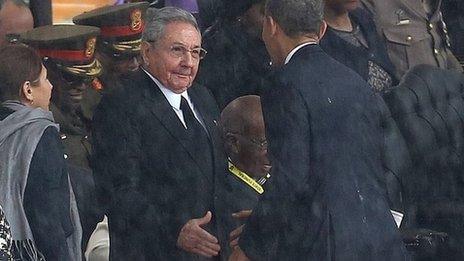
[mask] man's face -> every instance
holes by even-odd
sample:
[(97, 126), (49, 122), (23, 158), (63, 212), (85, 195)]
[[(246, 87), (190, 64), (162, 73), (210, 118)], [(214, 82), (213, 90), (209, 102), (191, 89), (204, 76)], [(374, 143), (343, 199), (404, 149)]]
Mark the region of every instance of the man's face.
[(262, 38), (265, 44), (265, 45), (270, 57), (273, 64), (275, 66), (279, 65), (281, 62), (279, 58), (278, 53), (276, 50), (275, 45), (275, 40), (273, 39), (272, 32), (271, 17), (267, 16), (266, 16), (263, 23)]
[(255, 177), (261, 177), (269, 173), (271, 167), (269, 160), (267, 156), (267, 152), (268, 147), (267, 142), (265, 135), (265, 130), (263, 121), (258, 120), (252, 124), (245, 133), (240, 134), (236, 134), (237, 140), (237, 160), (243, 168), (243, 171)]
[(139, 55), (133, 56), (127, 56), (115, 58), (108, 55), (103, 52), (97, 52), (97, 58), (102, 64), (106, 71), (106, 73), (112, 76), (115, 75), (119, 77), (133, 71), (137, 70), (140, 64), (141, 59)]
[(8, 34), (19, 34), (32, 29), (33, 27), (33, 18), (31, 13), (29, 9), (25, 7), (19, 7), (14, 4), (10, 1), (6, 1), (0, 11), (0, 46), (1, 46), (7, 43), (6, 36)]
[(359, 0), (326, 0), (326, 6), (336, 11), (337, 12), (348, 12), (358, 8), (359, 4)]
[(194, 26), (184, 22), (173, 22), (166, 25), (164, 35), (157, 43), (144, 43), (142, 54), (147, 63), (146, 69), (155, 77), (167, 88), (176, 93), (181, 93), (185, 91), (192, 85), (197, 73), (200, 59), (192, 55), (192, 52), (187, 51), (183, 53), (178, 50), (191, 50), (201, 47), (201, 36)]
[(90, 88), (90, 83), (93, 78), (86, 78), (77, 76), (64, 72), (58, 72), (57, 76), (59, 77), (54, 78), (53, 83), (55, 87), (56, 94), (60, 102), (62, 108), (67, 111), (74, 112), (78, 109), (82, 101), (84, 91), (88, 88)]

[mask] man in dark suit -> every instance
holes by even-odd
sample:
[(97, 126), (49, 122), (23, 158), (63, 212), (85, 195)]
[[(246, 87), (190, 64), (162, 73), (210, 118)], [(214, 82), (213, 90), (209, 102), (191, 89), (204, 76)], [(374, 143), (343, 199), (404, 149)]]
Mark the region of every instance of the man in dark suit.
[(217, 186), (226, 171), (226, 160), (219, 145), (220, 137), (215, 122), (220, 114), (213, 98), (204, 87), (193, 84), (200, 60), (207, 53), (201, 47), (201, 38), (198, 26), (193, 16), (184, 10), (172, 7), (166, 7), (158, 10), (148, 9), (147, 24), (143, 34), (142, 53), (144, 67), (121, 82), (123, 87), (104, 97), (94, 116), (95, 164), (95, 179), (107, 211), (110, 234), (110, 260), (202, 260), (218, 256), (220, 248), (217, 234), (219, 221), (216, 214), (218, 205)]
[(272, 167), (272, 176), (267, 185), (267, 189), (245, 226), (244, 231), (232, 256), (232, 260), (288, 260), (408, 260), (406, 252), (388, 207), (380, 159), (380, 130), (377, 99), (365, 82), (356, 74), (325, 54), (317, 44), (326, 27), (322, 20), (323, 8), (322, 0), (267, 0), (263, 36), (274, 65), (278, 66), (273, 85), (261, 98)]

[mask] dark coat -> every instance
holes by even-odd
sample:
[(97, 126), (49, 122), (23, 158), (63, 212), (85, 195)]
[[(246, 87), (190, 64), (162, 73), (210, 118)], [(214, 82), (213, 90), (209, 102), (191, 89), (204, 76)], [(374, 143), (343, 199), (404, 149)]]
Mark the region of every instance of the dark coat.
[(367, 49), (363, 47), (356, 47), (348, 43), (340, 37), (329, 27), (328, 28), (326, 33), (320, 43), (325, 52), (338, 61), (358, 73), (364, 80), (368, 81), (368, 62), (372, 61), (383, 68), (393, 79), (393, 83), (397, 85), (398, 81), (395, 77), (395, 69), (388, 55), (385, 43), (380, 37), (376, 30), (375, 24), (370, 14), (366, 11), (362, 9), (357, 9), (349, 13), (351, 19), (359, 26), (362, 33), (366, 39), (369, 48)]
[[(225, 172), (227, 161), (222, 151), (215, 123), (219, 113), (213, 98), (203, 86), (193, 85), (188, 91), (191, 99), (200, 113), (212, 140), (214, 159), (214, 173), (205, 172), (203, 166), (204, 159), (199, 158), (199, 153), (193, 149), (196, 141), (188, 138), (186, 130), (160, 90), (144, 71), (139, 70), (124, 80), (121, 88), (103, 98), (94, 116), (94, 129), (95, 175), (97, 188), (104, 204), (107, 208), (111, 242), (110, 253), (111, 260), (194, 260), (199, 258), (175, 247), (181, 227), (190, 219), (203, 217), (209, 209), (215, 218), (217, 205), (216, 188)], [(217, 234), (217, 218), (205, 227), (213, 234)]]
[[(227, 239), (232, 231), (241, 225), (245, 223), (245, 220), (240, 220), (232, 217), (232, 214), (243, 210), (252, 210), (257, 205), (260, 195), (252, 188), (229, 171), (221, 185), (221, 191), (219, 191), (219, 195), (222, 200), (220, 208), (221, 221), (221, 227), (219, 232), (223, 233), (222, 237)], [(221, 250), (221, 256), (228, 258), (232, 251), (228, 245), (225, 245)]]
[[(37, 247), (47, 260), (70, 260), (69, 251), (66, 241), (68, 236), (74, 232), (72, 221), (70, 217), (70, 195), (68, 179), (67, 168), (63, 155), (63, 146), (60, 141), (60, 137), (58, 132), (54, 127), (49, 127), (44, 132), (35, 150), (30, 164), (26, 187), (25, 188), (23, 202), (24, 210)], [(11, 114), (12, 110), (0, 106), (0, 120), (2, 120)], [(13, 247), (12, 251), (14, 258), (19, 258), (19, 253), (16, 252)]]
[(261, 97), (271, 162), (273, 167), (266, 193), (262, 197), (249, 220), (239, 243), (241, 247), (252, 260), (407, 260), (406, 252), (387, 203), (383, 173), (380, 160), (380, 125), (378, 111), (378, 98), (358, 75), (325, 54), (318, 45), (310, 45), (299, 50), (286, 66), (277, 72), (275, 81), (270, 90)]
[(216, 24), (204, 33), (203, 42), (203, 46), (209, 52), (201, 62), (197, 82), (205, 86), (211, 91), (221, 110), (230, 102), (241, 96), (254, 94), (259, 95), (266, 88), (268, 84), (266, 79), (271, 71), (270, 60), (263, 41), (252, 40), (238, 23), (233, 23), (224, 21)]

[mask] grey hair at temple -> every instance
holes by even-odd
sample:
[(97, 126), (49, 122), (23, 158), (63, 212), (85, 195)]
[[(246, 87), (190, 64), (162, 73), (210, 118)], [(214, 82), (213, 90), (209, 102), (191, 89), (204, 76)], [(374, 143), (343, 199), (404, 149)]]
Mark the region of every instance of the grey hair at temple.
[(147, 19), (146, 25), (142, 37), (143, 41), (151, 42), (155, 43), (162, 38), (164, 34), (165, 28), (169, 23), (176, 22), (184, 22), (190, 24), (195, 27), (198, 32), (200, 32), (200, 30), (196, 20), (193, 15), (186, 11), (176, 7), (165, 7), (160, 9), (152, 8), (148, 8), (146, 15)]
[(266, 15), (271, 16), (280, 26), (287, 36), (292, 37), (296, 37), (311, 33), (318, 33), (323, 20), (324, 6), (324, 0), (268, 0), (266, 4), (265, 11)]

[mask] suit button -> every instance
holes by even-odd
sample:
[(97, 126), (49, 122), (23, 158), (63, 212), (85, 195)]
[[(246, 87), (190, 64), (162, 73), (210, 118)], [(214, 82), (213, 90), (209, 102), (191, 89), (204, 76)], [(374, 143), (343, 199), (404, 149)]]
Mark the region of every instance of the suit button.
[(406, 40), (409, 42), (412, 41), (413, 37), (412, 39), (412, 36), (407, 36)]
[(435, 48), (434, 51), (434, 52), (437, 56), (439, 54), (439, 50)]
[(433, 29), (434, 27), (432, 23), (429, 23), (428, 26), (429, 29)]

